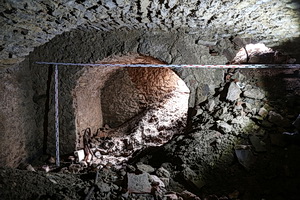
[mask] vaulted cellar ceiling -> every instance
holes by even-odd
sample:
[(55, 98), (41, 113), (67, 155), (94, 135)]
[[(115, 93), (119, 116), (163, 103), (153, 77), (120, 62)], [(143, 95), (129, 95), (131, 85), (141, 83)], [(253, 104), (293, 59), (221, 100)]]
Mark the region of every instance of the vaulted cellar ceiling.
[(207, 0), (203, 1), (197, 0), (137, 0), (133, 1), (123, 0), (105, 0), (101, 1), (91, 0), (87, 1), (83, 0), (70, 1), (64, 0), (57, 1), (43, 0), (37, 2), (33, 1), (0, 0), (0, 20), (1, 24), (0, 35), (0, 61), (1, 65), (18, 63), (24, 59), (34, 48), (47, 42), (56, 36), (72, 29), (80, 28), (84, 30), (89, 29), (94, 29), (103, 31), (120, 30), (142, 29), (146, 31), (183, 31), (187, 34), (199, 35), (202, 39), (206, 37), (207, 41), (198, 40), (199, 44), (214, 44), (222, 42), (223, 39), (229, 39), (238, 36), (245, 38), (251, 38), (259, 42), (263, 42), (268, 46), (282, 49), (287, 53), (297, 58), (299, 54), (298, 46), (300, 33), (299, 22), (299, 15), (300, 1), (296, 0), (249, 0), (245, 1), (241, 0)]

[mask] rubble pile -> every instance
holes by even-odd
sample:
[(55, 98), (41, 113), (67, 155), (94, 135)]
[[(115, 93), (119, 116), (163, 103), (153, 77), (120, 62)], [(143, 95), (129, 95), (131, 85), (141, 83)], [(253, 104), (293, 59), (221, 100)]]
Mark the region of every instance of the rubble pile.
[(179, 120), (168, 128), (145, 131), (149, 127), (158, 122), (156, 118), (159, 111), (154, 109), (148, 112), (127, 135), (109, 134), (117, 131), (107, 127), (103, 128), (101, 133), (90, 138), (90, 161), (85, 160), (87, 151), (77, 152), (77, 157), (68, 162), (62, 161), (62, 168), (52, 169), (47, 173), (39, 171), (37, 167), (25, 166), (27, 170), (38, 172), (15, 171), (13, 182), (4, 168), (0, 170), (0, 192), (0, 198), (8, 199), (9, 191), (14, 190), (14, 196), (19, 198), (24, 191), (20, 185), (24, 180), (29, 182), (26, 187), (30, 187), (33, 180), (29, 180), (28, 176), (32, 176), (39, 180), (44, 179), (46, 188), (38, 191), (34, 190), (24, 195), (24, 199), (104, 199), (160, 200), (261, 199), (298, 199), (300, 174), (299, 170), (300, 136), (300, 96), (288, 92), (279, 98), (270, 91), (259, 85), (256, 79), (242, 70), (228, 70), (222, 83), (217, 87), (216, 92), (194, 108), (194, 112), (190, 117), (192, 124), (183, 131), (185, 124), (183, 120)]
[[(154, 105), (134, 117), (117, 128), (111, 128), (107, 125), (101, 128), (95, 133), (89, 133), (86, 143), (87, 150), (82, 149), (74, 153), (77, 155), (77, 162), (84, 162), (83, 165), (92, 165), (100, 169), (108, 164), (113, 165), (121, 165), (132, 157), (133, 153), (146, 148), (160, 146), (169, 141), (174, 135), (178, 135), (184, 131), (186, 124), (187, 113), (188, 91), (184, 96), (180, 92), (176, 90), (171, 93), (170, 94), (168, 99), (166, 99), (163, 105)], [(88, 152), (89, 156), (84, 152)]]
[[(274, 98), (272, 93), (258, 86), (254, 78), (245, 77), (240, 71), (229, 70), (224, 81), (217, 90), (215, 94), (197, 106), (192, 117), (192, 127), (188, 127), (188, 134), (175, 136), (172, 140), (163, 146), (155, 153), (143, 155), (135, 160), (157, 167), (164, 166), (170, 173), (169, 189), (173, 191), (181, 191), (187, 188), (202, 198), (206, 198), (211, 194), (222, 196), (226, 193), (226, 198), (237, 199), (242, 196), (239, 191), (243, 191), (245, 199), (261, 198), (267, 194), (261, 194), (255, 190), (251, 192), (252, 184), (261, 186), (261, 193), (273, 191), (272, 195), (287, 188), (295, 180), (285, 181), (291, 172), (298, 175), (297, 169), (300, 159), (291, 157), (292, 161), (287, 161), (289, 156), (300, 153), (299, 142), (300, 137), (298, 128), (300, 105), (300, 96), (289, 94), (280, 98)], [(284, 192), (284, 199), (296, 192), (287, 193), (292, 189), (290, 188)], [(252, 178), (257, 179), (269, 179), (265, 182), (261, 180), (247, 183)], [(271, 186), (277, 183), (281, 188), (277, 191)], [(270, 180), (274, 181), (274, 183), (267, 182)]]
[(158, 109), (153, 109), (150, 111), (148, 111), (146, 115), (140, 119), (140, 121), (135, 124), (134, 128), (129, 131), (129, 134), (124, 135), (124, 131), (119, 130), (123, 128), (118, 128), (112, 129), (108, 127), (103, 127), (99, 132), (92, 135), (88, 142), (89, 150), (89, 158), (85, 159), (86, 155), (84, 149), (79, 150), (75, 152), (77, 162), (84, 162), (84, 165), (90, 165), (97, 166), (97, 168), (101, 168), (107, 165), (107, 164), (120, 165), (124, 162), (128, 161), (136, 151), (141, 150), (150, 146), (154, 147), (163, 145), (165, 143), (170, 140), (173, 136), (183, 132), (186, 122), (186, 113), (180, 118), (176, 120), (172, 120), (172, 124), (166, 123), (160, 120), (159, 121), (157, 116), (162, 116), (159, 112), (163, 112)]

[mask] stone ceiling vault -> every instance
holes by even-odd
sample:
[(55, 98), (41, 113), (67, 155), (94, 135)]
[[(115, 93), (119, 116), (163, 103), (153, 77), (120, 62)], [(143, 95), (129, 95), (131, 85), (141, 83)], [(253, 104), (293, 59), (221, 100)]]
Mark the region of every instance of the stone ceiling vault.
[(182, 30), (187, 34), (198, 35), (207, 40), (198, 40), (200, 45), (222, 43), (222, 40), (238, 36), (245, 38), (252, 38), (259, 42), (264, 42), (267, 46), (283, 49), (292, 56), (299, 57), (299, 37), (300, 33), (299, 26), (299, 11), (300, 5), (299, 0), (221, 0), (207, 0), (203, 1), (197, 0), (137, 0), (133, 1), (123, 0), (105, 0), (101, 1), (93, 0), (86, 1), (82, 0), (71, 1), (67, 0), (44, 0), (38, 1), (0, 0), (0, 22), (1, 26), (0, 33), (0, 66), (18, 63), (24, 59), (34, 48), (43, 44), (49, 41), (56, 36), (73, 29), (93, 29), (102, 31), (142, 29), (148, 31), (175, 31)]

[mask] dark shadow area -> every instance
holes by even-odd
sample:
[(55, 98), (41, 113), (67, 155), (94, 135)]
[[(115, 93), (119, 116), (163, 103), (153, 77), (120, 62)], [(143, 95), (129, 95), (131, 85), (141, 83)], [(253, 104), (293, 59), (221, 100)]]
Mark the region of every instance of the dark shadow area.
[(276, 46), (272, 47), (272, 49), (284, 52), (291, 57), (296, 59), (295, 65), (296, 64), (300, 64), (300, 37), (296, 38), (293, 38), (289, 40), (286, 42), (281, 43), (279, 46)]
[[(281, 43), (277, 46), (273, 46), (272, 49), (284, 52), (291, 57), (296, 59), (296, 62), (294, 63), (300, 64), (300, 36), (296, 37), (298, 38), (291, 38), (284, 42), (279, 42)], [(290, 5), (294, 6), (293, 12), (298, 16), (298, 25), (300, 29), (300, 8), (299, 10), (300, 5), (300, 1), (298, 0), (290, 0), (289, 6)], [(300, 30), (298, 30), (298, 31), (300, 35)], [(273, 14), (276, 15), (276, 13)]]
[(47, 154), (48, 143), (49, 127), (49, 118), (50, 104), (50, 96), (51, 86), (53, 83), (52, 77), (54, 77), (54, 66), (49, 66), (48, 75), (47, 83), (46, 96), (45, 107), (45, 111), (43, 125), (44, 136), (43, 141), (43, 154)]

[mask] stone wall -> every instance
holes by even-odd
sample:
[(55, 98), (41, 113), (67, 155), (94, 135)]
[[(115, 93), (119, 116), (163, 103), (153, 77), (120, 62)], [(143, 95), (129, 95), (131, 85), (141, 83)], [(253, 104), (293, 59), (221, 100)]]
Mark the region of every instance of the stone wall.
[(34, 94), (32, 88), (32, 83), (28, 59), (26, 61), (12, 68), (0, 70), (0, 94), (0, 138), (1, 143), (0, 148), (0, 166), (16, 167), (21, 162), (27, 159), (31, 160), (34, 156), (43, 154), (42, 153), (43, 132), (37, 132), (36, 122), (40, 119), (36, 118), (37, 99), (34, 98)]

